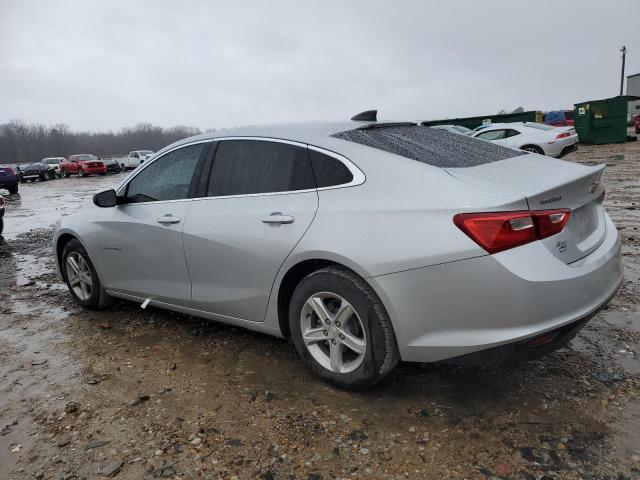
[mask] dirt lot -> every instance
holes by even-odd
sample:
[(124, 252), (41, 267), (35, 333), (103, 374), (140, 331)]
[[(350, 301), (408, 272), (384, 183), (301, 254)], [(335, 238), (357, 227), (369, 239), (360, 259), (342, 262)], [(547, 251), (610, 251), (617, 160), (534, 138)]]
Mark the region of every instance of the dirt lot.
[(376, 478), (449, 479), (619, 479), (640, 478), (640, 186), (640, 141), (632, 144), (582, 148), (571, 160), (608, 163), (606, 204), (624, 239), (625, 284), (606, 310), (599, 313), (569, 346), (539, 361), (508, 368), (479, 369), (402, 363), (386, 381), (364, 394), (347, 393), (322, 384), (302, 366), (290, 342), (198, 319), (123, 302), (104, 312), (88, 312), (76, 306), (56, 275), (50, 254), (51, 222), (61, 214), (76, 208), (91, 192), (116, 182), (116, 177), (59, 180), (23, 186), (20, 196), (9, 196), (5, 240), (0, 242), (0, 478), (84, 479), (114, 476), (120, 479), (165, 478), (285, 479)]

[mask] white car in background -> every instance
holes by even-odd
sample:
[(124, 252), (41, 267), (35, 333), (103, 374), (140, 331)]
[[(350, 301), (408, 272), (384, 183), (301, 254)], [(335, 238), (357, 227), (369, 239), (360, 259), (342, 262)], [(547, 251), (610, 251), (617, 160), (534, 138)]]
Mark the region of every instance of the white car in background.
[(128, 156), (121, 159), (121, 168), (123, 171), (129, 169), (134, 169), (141, 165), (145, 161), (153, 156), (154, 152), (150, 150), (137, 150), (135, 151), (131, 151)]
[(578, 136), (574, 127), (555, 127), (543, 124), (531, 122), (518, 122), (514, 123), (496, 123), (476, 131), (472, 135), (473, 137), (499, 144), (505, 146), (552, 157), (559, 158), (573, 151), (577, 150)]
[(463, 126), (450, 124), (444, 125), (433, 125), (429, 127), (437, 129), (444, 130), (453, 133), (466, 135), (470, 135), (472, 132), (472, 130), (468, 128)]

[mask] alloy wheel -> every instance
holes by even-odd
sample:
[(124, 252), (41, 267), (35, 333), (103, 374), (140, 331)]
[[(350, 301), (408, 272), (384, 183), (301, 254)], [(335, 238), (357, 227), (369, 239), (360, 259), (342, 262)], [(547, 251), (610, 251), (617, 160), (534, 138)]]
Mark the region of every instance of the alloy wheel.
[(73, 252), (67, 256), (66, 263), (66, 272), (69, 285), (77, 297), (81, 300), (85, 301), (90, 299), (92, 292), (92, 279), (91, 272), (87, 263), (81, 254)]
[(302, 308), (300, 319), (301, 330), (304, 343), (308, 351), (318, 363), (328, 370), (337, 373), (349, 373), (357, 369), (363, 362), (367, 347), (367, 339), (363, 323), (355, 309), (347, 300), (338, 294), (327, 292), (319, 292), (308, 298)]

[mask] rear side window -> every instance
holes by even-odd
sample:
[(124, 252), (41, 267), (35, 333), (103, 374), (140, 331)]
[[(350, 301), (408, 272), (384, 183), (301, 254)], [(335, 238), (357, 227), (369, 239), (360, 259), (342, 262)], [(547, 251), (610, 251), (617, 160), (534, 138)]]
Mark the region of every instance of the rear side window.
[(283, 143), (258, 140), (224, 140), (219, 143), (211, 171), (207, 192), (207, 196), (218, 196), (243, 195), (303, 190), (315, 188), (315, 183), (308, 154), (306, 148)]
[(374, 128), (370, 127), (346, 131), (333, 135), (333, 137), (357, 143), (442, 168), (471, 167), (518, 156), (523, 154), (512, 149), (466, 136), (445, 131), (416, 125), (388, 126), (381, 124), (374, 124)]
[(353, 176), (349, 169), (340, 161), (335, 158), (309, 148), (309, 153), (311, 160), (313, 170), (318, 188), (340, 185), (349, 183), (353, 180)]
[(492, 131), (487, 131), (477, 135), (476, 138), (482, 139), (488, 141), (492, 141), (496, 140), (503, 139), (506, 137), (506, 130), (490, 130)]

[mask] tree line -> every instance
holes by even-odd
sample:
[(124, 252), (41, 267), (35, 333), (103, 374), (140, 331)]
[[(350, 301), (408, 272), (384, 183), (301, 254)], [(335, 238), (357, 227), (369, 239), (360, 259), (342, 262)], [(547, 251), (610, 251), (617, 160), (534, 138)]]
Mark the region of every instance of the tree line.
[(94, 132), (73, 132), (65, 123), (48, 126), (40, 124), (28, 124), (19, 120), (13, 120), (8, 123), (0, 124), (0, 164), (26, 163), (38, 161), (46, 157), (68, 156), (79, 153), (91, 153), (103, 158), (127, 155), (131, 150), (146, 149), (156, 151), (178, 140), (202, 133), (199, 129), (194, 127), (180, 126), (165, 128), (146, 123), (142, 123), (132, 127), (125, 127), (118, 131)]

